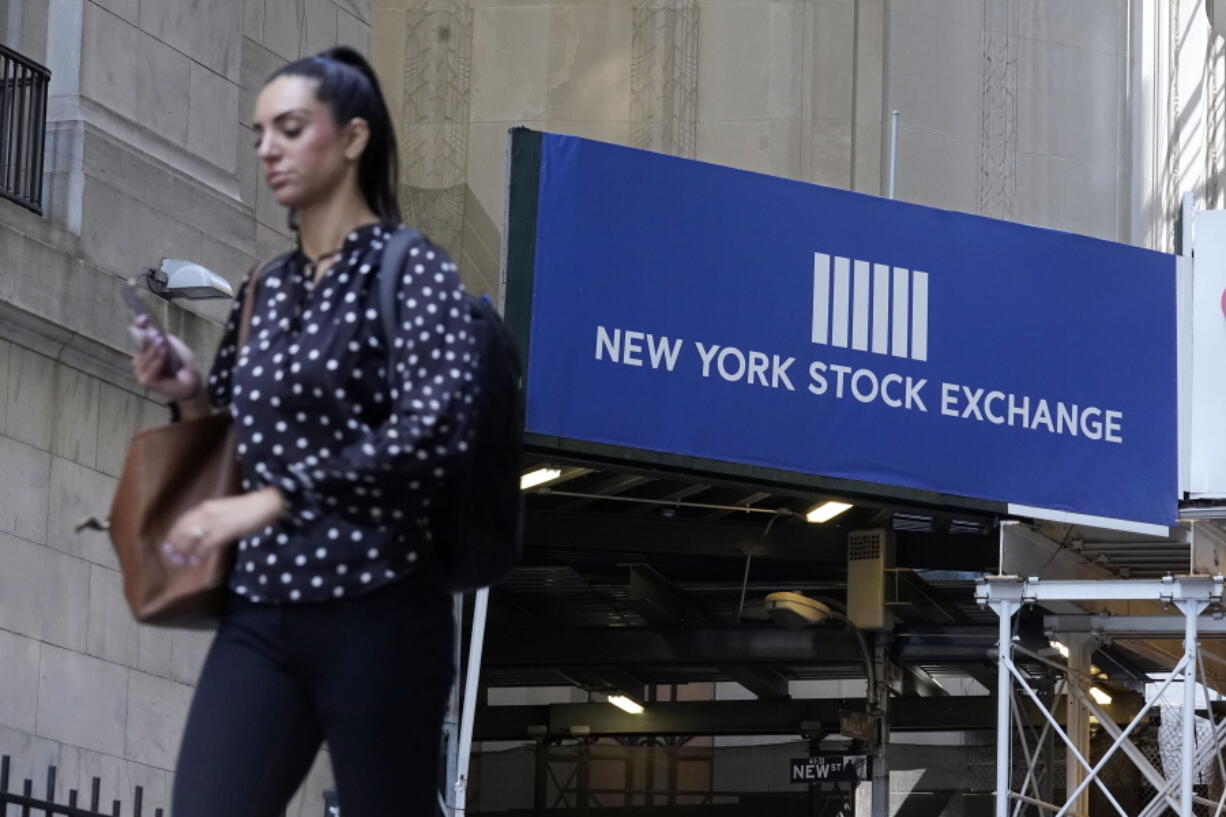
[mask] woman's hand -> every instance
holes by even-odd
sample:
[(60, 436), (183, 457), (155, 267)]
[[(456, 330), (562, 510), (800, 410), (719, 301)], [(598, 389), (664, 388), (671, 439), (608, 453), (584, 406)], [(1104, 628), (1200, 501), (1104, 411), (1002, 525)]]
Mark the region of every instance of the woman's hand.
[[(133, 356), (133, 372), (140, 385), (169, 399), (182, 402), (203, 396), (202, 379), (195, 365), (191, 351), (177, 337), (158, 334)], [(165, 372), (168, 356), (171, 352), (179, 364), (174, 374), (167, 376)], [(134, 328), (141, 333), (148, 331), (148, 321), (142, 316), (134, 320)]]
[(163, 545), (163, 550), (171, 564), (198, 564), (207, 552), (235, 541), (268, 526), (280, 516), (284, 509), (284, 501), (279, 489), (268, 487), (252, 492), (203, 502), (187, 512), (176, 522)]

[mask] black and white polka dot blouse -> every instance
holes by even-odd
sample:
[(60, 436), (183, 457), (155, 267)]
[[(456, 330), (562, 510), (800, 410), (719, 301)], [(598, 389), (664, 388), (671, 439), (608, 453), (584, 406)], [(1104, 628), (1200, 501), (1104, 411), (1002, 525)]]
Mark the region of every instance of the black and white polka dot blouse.
[(385, 338), (377, 277), (389, 227), (370, 225), (349, 234), (333, 266), (316, 283), (301, 252), (281, 269), (270, 269), (257, 281), (249, 342), (237, 350), (238, 325), (248, 285), (241, 287), (208, 380), (210, 399), (215, 409), (231, 406), (245, 491), (275, 485), (287, 499), (288, 511), (277, 523), (240, 541), (230, 584), (232, 591), (254, 602), (320, 601), (359, 594), (404, 577), (427, 552), (432, 491), (446, 475), (449, 461), (468, 449), (475, 349), (456, 268), (443, 251), (423, 241), (413, 248), (398, 286), (395, 305), (397, 337)]

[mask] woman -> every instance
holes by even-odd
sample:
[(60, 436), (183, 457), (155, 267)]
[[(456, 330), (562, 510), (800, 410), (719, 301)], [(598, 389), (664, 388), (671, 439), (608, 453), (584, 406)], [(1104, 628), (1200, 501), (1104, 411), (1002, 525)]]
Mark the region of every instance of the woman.
[[(338, 48), (280, 69), (262, 88), (254, 113), (257, 152), (269, 187), (297, 230), (298, 248), (286, 264), (267, 269), (242, 286), (206, 385), (186, 349), (176, 338), (159, 338), (134, 357), (139, 383), (177, 402), (185, 419), (228, 408), (233, 413), (245, 494), (203, 503), (177, 521), (164, 548), (171, 562), (194, 560), (205, 550), (237, 543), (229, 604), (205, 664), (187, 721), (174, 787), (174, 817), (281, 815), (326, 739), (345, 817), (432, 814), (437, 807), (436, 780), (441, 723), (452, 678), (453, 623), (450, 597), (429, 570), (430, 490), (446, 473), (447, 459), (466, 446), (473, 360), (456, 266), (428, 242), (415, 246), (401, 278), (395, 304), (379, 304), (380, 257), (384, 243), (399, 226), (393, 129), (378, 83), (367, 62), (352, 49)], [(236, 349), (243, 298), (255, 298), (248, 344)], [(401, 336), (384, 338), (380, 310), (394, 309)], [(161, 375), (169, 346), (184, 364), (174, 376)]]

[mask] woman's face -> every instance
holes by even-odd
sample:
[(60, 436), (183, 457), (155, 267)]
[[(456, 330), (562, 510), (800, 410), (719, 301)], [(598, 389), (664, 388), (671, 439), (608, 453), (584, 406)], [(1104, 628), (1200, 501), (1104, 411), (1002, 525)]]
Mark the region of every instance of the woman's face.
[(254, 113), (254, 128), (257, 135), (256, 150), (268, 185), (280, 206), (302, 209), (327, 198), (355, 165), (365, 141), (355, 138), (354, 121), (344, 128), (338, 128), (328, 107), (316, 98), (317, 80), (298, 76), (281, 76), (267, 84), (258, 96)]

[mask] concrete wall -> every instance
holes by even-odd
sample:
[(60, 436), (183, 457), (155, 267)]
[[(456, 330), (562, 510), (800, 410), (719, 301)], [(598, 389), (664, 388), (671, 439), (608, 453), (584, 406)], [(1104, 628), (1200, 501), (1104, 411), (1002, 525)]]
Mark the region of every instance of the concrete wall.
[[(146, 813), (167, 805), (186, 707), (212, 635), (150, 628), (134, 624), (124, 603), (115, 559), (105, 534), (73, 532), (74, 523), (90, 515), (106, 516), (128, 439), (139, 428), (167, 421), (164, 407), (140, 393), (127, 371), (126, 309), (119, 298), (120, 281), (165, 257), (191, 257), (236, 282), (260, 258), (287, 246), (285, 216), (265, 192), (251, 147), (250, 106), (266, 75), (287, 61), (341, 42), (368, 48), (371, 15), (370, 0), (3, 0), (0, 10), (0, 41), (46, 64), (54, 71), (49, 103), (45, 218), (0, 201), (0, 568), (0, 753), (13, 756), (15, 780), (31, 777), (40, 789), (48, 764), (58, 766), (61, 795), (101, 776), (103, 800), (121, 799), (129, 808), (134, 785), (144, 787)], [(160, 306), (166, 326), (187, 340), (208, 365), (227, 302)], [(320, 793), (331, 781), (324, 752), (290, 809), (290, 814), (317, 814), (323, 808)]]
[(630, 145), (782, 176), (879, 192), (884, 0), (788, 0), (426, 0), (374, 0), (377, 25), (372, 51), (400, 129), (406, 210), (456, 256), (471, 288), (497, 291), (504, 206), (507, 130), (517, 125)]
[(896, 196), (900, 199), (1169, 250), (1179, 194), (1187, 189), (1212, 207), (1223, 202), (1222, 165), (1226, 145), (1221, 88), (1226, 81), (1226, 47), (1209, 30), (1203, 4), (1128, 0), (588, 0), (375, 0), (376, 33), (372, 49), (403, 139), (408, 210), (460, 258), (473, 286), (497, 287), (495, 258), (503, 221), (506, 131), (515, 124), (667, 152), (749, 170), (879, 194), (887, 186), (890, 110), (901, 112)]

